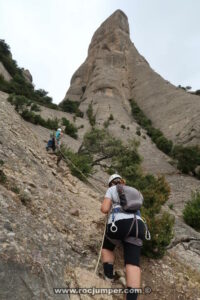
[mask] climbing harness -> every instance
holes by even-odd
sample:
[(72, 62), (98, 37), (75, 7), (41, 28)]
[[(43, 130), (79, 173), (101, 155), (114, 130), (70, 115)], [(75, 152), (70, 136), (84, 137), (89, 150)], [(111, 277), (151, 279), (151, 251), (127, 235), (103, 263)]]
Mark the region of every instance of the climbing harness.
[[(138, 236), (138, 220), (135, 214), (132, 222), (128, 232), (124, 239), (124, 241), (138, 246), (142, 246), (143, 245), (143, 241)], [(112, 210), (115, 210), (114, 212), (112, 211), (112, 221), (110, 229), (111, 232), (113, 233), (117, 232), (117, 228), (118, 229), (115, 223), (115, 219), (114, 214), (117, 212), (123, 211), (119, 208), (115, 208)], [(141, 218), (144, 224), (145, 228), (145, 238), (146, 240), (150, 240), (151, 238), (150, 232), (149, 232), (147, 224), (145, 219)], [(106, 235), (106, 238), (115, 245), (119, 245), (121, 242), (120, 240), (111, 238)], [(136, 226), (136, 237), (130, 236), (130, 234), (134, 225), (135, 224)]]

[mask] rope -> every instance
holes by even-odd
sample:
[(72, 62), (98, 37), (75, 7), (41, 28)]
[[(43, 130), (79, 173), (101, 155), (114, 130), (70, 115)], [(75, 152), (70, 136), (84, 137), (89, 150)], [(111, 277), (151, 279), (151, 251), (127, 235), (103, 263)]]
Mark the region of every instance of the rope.
[(102, 249), (103, 248), (103, 244), (106, 232), (107, 220), (107, 218), (106, 218), (104, 231), (101, 245), (98, 258), (94, 273), (94, 276), (97, 272), (98, 266), (100, 261)]
[[(70, 162), (71, 164), (85, 179), (98, 193), (101, 193), (101, 191), (94, 186), (87, 178), (77, 166), (68, 158), (64, 155), (60, 149), (57, 150), (61, 153), (63, 159), (66, 163)], [(99, 264), (101, 256), (101, 253), (102, 249), (105, 236), (106, 233), (107, 219), (106, 217), (104, 232), (103, 235), (100, 249), (97, 262), (94, 273), (95, 275), (97, 272), (97, 271)]]
[(70, 159), (64, 155), (60, 149), (58, 147), (58, 150), (61, 154), (63, 159), (66, 163), (70, 162), (73, 167), (82, 175), (85, 179), (98, 193), (102, 193), (102, 191), (92, 184), (88, 179), (83, 173)]

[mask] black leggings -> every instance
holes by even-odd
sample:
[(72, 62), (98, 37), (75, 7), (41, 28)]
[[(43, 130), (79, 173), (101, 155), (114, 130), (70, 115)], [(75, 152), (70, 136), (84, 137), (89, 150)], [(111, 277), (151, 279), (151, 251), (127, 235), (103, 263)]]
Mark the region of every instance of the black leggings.
[[(125, 265), (128, 264), (139, 266), (140, 258), (141, 246), (139, 246), (132, 244), (128, 242), (124, 242), (124, 239), (127, 235), (133, 221), (133, 218), (129, 219), (125, 219), (117, 221), (115, 223), (118, 228), (117, 232), (114, 233), (110, 231), (111, 224), (108, 224), (106, 234), (109, 238), (114, 239), (120, 240), (122, 242), (124, 251), (124, 259)], [(145, 228), (144, 224), (142, 220), (138, 219), (138, 237), (142, 240), (144, 240), (145, 232)], [(112, 251), (114, 250), (115, 246), (105, 235), (105, 237), (103, 245), (103, 249), (106, 249)], [(135, 223), (129, 235), (130, 236), (135, 237), (136, 235), (136, 225)]]

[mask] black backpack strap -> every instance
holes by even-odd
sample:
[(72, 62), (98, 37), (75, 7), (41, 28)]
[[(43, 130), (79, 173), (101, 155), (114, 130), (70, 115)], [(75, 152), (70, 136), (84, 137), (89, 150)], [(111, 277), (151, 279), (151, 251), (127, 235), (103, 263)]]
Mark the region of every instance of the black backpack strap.
[[(137, 224), (136, 216), (137, 215), (135, 215), (132, 222), (129, 230), (125, 238), (127, 238), (131, 232), (133, 227), (136, 221)], [(138, 236), (136, 231), (136, 238)]]
[(120, 204), (122, 207), (127, 204), (125, 203), (127, 202), (123, 187), (123, 185), (121, 184), (117, 184), (117, 186), (116, 186), (120, 201)]
[(106, 237), (112, 244), (116, 246), (121, 244), (121, 241), (117, 239), (113, 239), (109, 237), (106, 235)]

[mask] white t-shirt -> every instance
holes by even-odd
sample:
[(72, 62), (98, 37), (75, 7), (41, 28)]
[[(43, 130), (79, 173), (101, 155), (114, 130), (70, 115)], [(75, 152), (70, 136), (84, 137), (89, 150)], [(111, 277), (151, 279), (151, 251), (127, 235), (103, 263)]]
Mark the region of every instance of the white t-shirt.
[[(120, 207), (120, 201), (116, 185), (115, 185), (111, 187), (106, 191), (105, 198), (107, 198), (111, 199), (113, 207)], [(129, 219), (134, 217), (136, 215), (133, 213), (126, 213), (120, 212), (115, 214), (115, 221), (117, 221), (123, 219)], [(112, 223), (112, 216), (110, 213), (108, 220), (108, 224)], [(137, 219), (141, 219), (141, 217), (137, 215), (136, 216)]]

